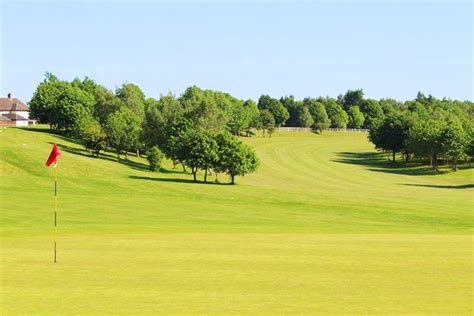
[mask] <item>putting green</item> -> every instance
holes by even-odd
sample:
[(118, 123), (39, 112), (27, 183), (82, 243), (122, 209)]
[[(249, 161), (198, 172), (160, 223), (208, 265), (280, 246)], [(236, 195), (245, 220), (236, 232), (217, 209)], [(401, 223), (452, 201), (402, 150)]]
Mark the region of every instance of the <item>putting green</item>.
[[(59, 314), (322, 314), (446, 314), (471, 315), (473, 294), (473, 168), (433, 175), (427, 167), (388, 163), (383, 155), (377, 155), (363, 133), (279, 133), (270, 139), (257, 137), (244, 140), (255, 148), (261, 160), (261, 166), (257, 173), (238, 179), (235, 186), (192, 183), (191, 176), (172, 169), (168, 162), (163, 173), (147, 172), (144, 160), (131, 157), (131, 161), (118, 163), (111, 153), (99, 159), (89, 157), (79, 145), (41, 129), (25, 130), (11, 128), (0, 131), (1, 218), (2, 222), (1, 315)], [(52, 264), (53, 172), (43, 166), (53, 142), (58, 142), (62, 151), (59, 167), (59, 263)], [(228, 181), (224, 175), (218, 175), (221, 182)]]

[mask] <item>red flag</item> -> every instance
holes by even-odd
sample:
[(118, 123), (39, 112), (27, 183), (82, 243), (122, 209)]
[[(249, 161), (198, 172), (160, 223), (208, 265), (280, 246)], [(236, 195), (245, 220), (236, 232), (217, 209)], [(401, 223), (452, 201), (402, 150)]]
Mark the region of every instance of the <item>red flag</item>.
[(46, 166), (48, 167), (52, 164), (54, 163), (55, 164), (57, 163), (57, 159), (61, 154), (61, 153), (58, 149), (58, 148), (57, 144), (54, 144), (51, 152), (49, 156), (47, 161), (46, 162)]

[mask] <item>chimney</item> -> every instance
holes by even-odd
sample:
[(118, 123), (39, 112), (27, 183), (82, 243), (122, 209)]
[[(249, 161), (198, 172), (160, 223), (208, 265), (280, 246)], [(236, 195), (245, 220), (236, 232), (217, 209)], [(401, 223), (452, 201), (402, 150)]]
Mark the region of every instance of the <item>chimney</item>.
[(9, 100), (13, 99), (11, 97), (11, 93), (7, 93), (9, 94), (7, 95)]

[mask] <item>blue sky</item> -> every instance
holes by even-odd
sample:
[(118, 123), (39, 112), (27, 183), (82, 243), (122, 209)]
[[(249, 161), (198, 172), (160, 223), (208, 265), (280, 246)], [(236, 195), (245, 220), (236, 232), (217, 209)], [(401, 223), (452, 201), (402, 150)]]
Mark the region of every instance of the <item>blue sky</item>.
[(413, 98), (419, 90), (441, 97), (472, 100), (473, 87), (472, 34), (472, 6), (470, 1), (238, 1), (219, 2), (215, 1), (180, 1), (176, 2), (126, 1), (45, 2), (41, 1), (17, 2), (3, 0), (1, 6), (1, 68), (0, 95), (5, 96), (8, 92), (28, 102), (36, 86), (43, 79), (44, 71), (49, 71), (64, 79), (88, 76), (112, 90), (126, 81), (138, 84), (147, 96), (156, 97), (169, 91), (179, 94), (189, 85), (225, 91), (241, 98), (258, 98), (262, 93), (277, 97), (292, 94), (298, 98), (323, 95), (337, 96), (349, 89), (363, 88), (367, 97), (391, 97), (403, 100)]

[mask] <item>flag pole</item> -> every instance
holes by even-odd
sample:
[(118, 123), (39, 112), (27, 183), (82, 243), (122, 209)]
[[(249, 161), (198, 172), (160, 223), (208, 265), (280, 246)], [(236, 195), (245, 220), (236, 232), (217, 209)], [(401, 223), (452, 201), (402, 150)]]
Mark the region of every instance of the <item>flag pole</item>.
[(57, 263), (57, 167), (58, 169), (57, 163), (54, 169), (54, 263)]

